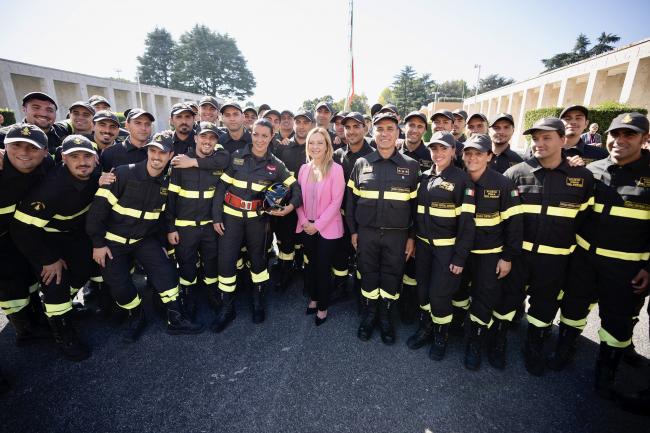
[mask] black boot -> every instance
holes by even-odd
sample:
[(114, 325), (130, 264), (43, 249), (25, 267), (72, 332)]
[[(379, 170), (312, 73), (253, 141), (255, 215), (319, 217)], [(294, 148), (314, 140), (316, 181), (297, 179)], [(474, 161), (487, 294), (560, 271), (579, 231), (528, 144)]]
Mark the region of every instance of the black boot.
[(196, 285), (187, 286), (181, 285), (181, 289), (179, 295), (179, 302), (184, 314), (193, 322), (196, 318), (197, 306), (195, 296)]
[(433, 323), (430, 316), (427, 312), (421, 311), (419, 319), (419, 326), (417, 331), (407, 339), (407, 346), (412, 350), (416, 350), (429, 344), (432, 342)]
[(347, 297), (347, 284), (348, 276), (334, 276), (333, 288), (332, 293), (330, 299), (330, 306), (336, 303), (343, 302)]
[(361, 322), (359, 326), (357, 335), (359, 339), (363, 341), (367, 341), (371, 338), (377, 318), (377, 307), (378, 301), (365, 298), (363, 299), (362, 304)]
[(595, 389), (599, 396), (605, 399), (612, 400), (617, 398), (618, 394), (615, 388), (615, 377), (617, 369), (624, 351), (624, 349), (610, 346), (601, 341), (595, 372)]
[(395, 341), (395, 334), (391, 319), (391, 301), (386, 299), (381, 299), (379, 302), (379, 324), (382, 342), (387, 345), (392, 345)]
[(82, 296), (84, 301), (84, 305), (89, 306), (95, 302), (98, 301), (101, 282), (89, 281), (82, 289)]
[(265, 310), (264, 293), (264, 289), (263, 284), (256, 284), (253, 286), (252, 299), (252, 323), (258, 324), (264, 322), (265, 318)]
[(509, 327), (509, 322), (503, 320), (495, 319), (489, 331), (488, 344), (488, 362), (495, 368), (501, 370), (505, 369), (506, 363), (507, 332)]
[(518, 328), (520, 324), (526, 310), (526, 306), (525, 301), (515, 310), (515, 314), (510, 322), (507, 322), (509, 327), (509, 329), (514, 330)]
[(467, 311), (465, 308), (453, 306), (453, 312), (452, 321), (449, 328), (449, 333), (454, 336), (463, 337), (465, 332), (465, 322)]
[(543, 355), (543, 347), (548, 334), (548, 328), (539, 328), (529, 323), (527, 333), (527, 338), (525, 342), (524, 351), (525, 368), (530, 374), (538, 377), (544, 375), (545, 363), (545, 359)]
[(286, 292), (290, 285), (292, 280), (293, 262), (289, 260), (278, 260), (279, 265), (274, 285), (274, 290), (277, 292), (282, 293)]
[(487, 330), (487, 327), (471, 320), (470, 333), (466, 345), (464, 365), (469, 370), (475, 371), (479, 369), (482, 361), (482, 345), (484, 336)]
[(211, 331), (218, 333), (222, 332), (236, 317), (236, 312), (234, 304), (234, 293), (230, 293), (221, 291), (221, 308), (211, 326)]
[(39, 340), (50, 339), (52, 335), (49, 330), (39, 326), (32, 321), (32, 315), (28, 305), (20, 310), (10, 314), (7, 317), (14, 327), (16, 335), (15, 340), (15, 344), (20, 347)]
[(416, 319), (417, 311), (416, 286), (403, 284), (401, 293), (399, 301), (400, 317), (402, 323), (409, 325), (414, 323)]
[(34, 326), (48, 329), (49, 333), (49, 323), (46, 315), (45, 314), (43, 303), (40, 296), (40, 293), (37, 291), (30, 294), (30, 302), (25, 308), (31, 321)]
[(124, 330), (122, 334), (122, 341), (126, 343), (133, 343), (137, 341), (145, 328), (147, 324), (146, 319), (142, 305), (140, 304), (134, 308), (127, 310), (127, 314), (126, 321), (124, 325)]
[(54, 316), (47, 319), (49, 323), (57, 346), (65, 358), (72, 361), (81, 361), (90, 357), (90, 350), (78, 337), (76, 332), (70, 320), (71, 311), (62, 315)]
[(442, 324), (434, 324), (432, 333), (433, 335), (433, 340), (430, 349), (429, 353), (429, 357), (431, 360), (440, 361), (444, 358), (448, 339), (449, 328), (448, 324), (440, 325)]
[(167, 304), (167, 327), (166, 332), (171, 335), (188, 334), (198, 334), (203, 332), (203, 324), (193, 322), (185, 312), (178, 301), (172, 301)]
[(581, 330), (565, 324), (561, 322), (559, 328), (559, 334), (557, 344), (554, 352), (549, 357), (547, 363), (547, 367), (555, 371), (560, 371), (562, 370), (573, 361), (576, 349), (576, 341), (581, 332)]
[(220, 310), (222, 300), (220, 294), (220, 290), (214, 287), (207, 287), (207, 297), (209, 306), (216, 312)]

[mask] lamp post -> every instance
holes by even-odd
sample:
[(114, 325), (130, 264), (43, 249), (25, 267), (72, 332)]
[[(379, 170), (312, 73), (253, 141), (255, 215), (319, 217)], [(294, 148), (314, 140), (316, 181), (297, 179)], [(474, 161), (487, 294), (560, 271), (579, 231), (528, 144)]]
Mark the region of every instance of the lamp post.
[(481, 65), (479, 64), (475, 64), (473, 68), (478, 69), (476, 81), (475, 91), (474, 100), (475, 105), (477, 102), (477, 96), (479, 88), (480, 78)]

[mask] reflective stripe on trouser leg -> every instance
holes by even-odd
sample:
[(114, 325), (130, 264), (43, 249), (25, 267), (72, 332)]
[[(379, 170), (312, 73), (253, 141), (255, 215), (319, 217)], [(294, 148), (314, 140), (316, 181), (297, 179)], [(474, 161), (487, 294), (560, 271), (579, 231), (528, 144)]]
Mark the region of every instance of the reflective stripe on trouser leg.
[(71, 300), (67, 300), (69, 301), (59, 304), (50, 304), (45, 302), (43, 303), (46, 317), (51, 317), (55, 316), (62, 315), (72, 310), (72, 304)]
[(528, 314), (529, 322), (534, 326), (541, 328), (549, 326), (555, 317), (559, 307), (558, 297), (563, 286), (564, 288), (565, 278), (569, 256), (532, 253), (524, 251), (523, 258), (529, 271), (527, 284), (529, 285), (527, 292), (529, 296), (529, 305)]
[(497, 303), (502, 298), (502, 285), (495, 271), (500, 258), (498, 254), (477, 254), (471, 253), (469, 262), (471, 263), (470, 269), (471, 285), (468, 290), (472, 300), (469, 310), (470, 314), (470, 319), (474, 322), (490, 327), (492, 322), (493, 311)]
[(0, 307), (7, 315), (15, 313), (21, 310), (30, 303), (30, 297), (28, 296), (25, 298), (12, 300), (0, 301)]
[(224, 223), (228, 228), (218, 242), (218, 287), (222, 292), (233, 293), (236, 289), (237, 278), (236, 271), (244, 268), (244, 254), (248, 254), (242, 243), (244, 236), (245, 221), (243, 219), (224, 214)]

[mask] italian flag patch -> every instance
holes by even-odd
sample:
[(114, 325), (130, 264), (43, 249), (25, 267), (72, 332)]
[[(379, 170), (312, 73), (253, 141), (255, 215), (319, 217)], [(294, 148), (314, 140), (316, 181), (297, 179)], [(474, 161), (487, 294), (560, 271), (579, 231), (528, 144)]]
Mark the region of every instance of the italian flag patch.
[(473, 196), (472, 197), (476, 194), (474, 194), (474, 190), (470, 188), (466, 188), (465, 191), (465, 195), (469, 196)]
[(519, 195), (518, 191), (516, 190), (512, 190), (510, 194), (512, 198), (513, 197), (518, 197)]

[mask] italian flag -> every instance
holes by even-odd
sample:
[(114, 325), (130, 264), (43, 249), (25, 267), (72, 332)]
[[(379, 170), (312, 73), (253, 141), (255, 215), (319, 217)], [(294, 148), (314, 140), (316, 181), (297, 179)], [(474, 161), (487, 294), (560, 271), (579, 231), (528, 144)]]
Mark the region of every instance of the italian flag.
[(474, 194), (474, 190), (470, 188), (466, 188), (465, 193), (465, 195), (469, 196), (473, 196), (472, 197), (476, 194)]

